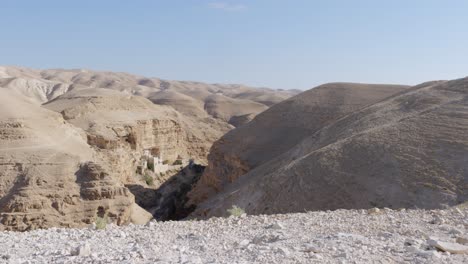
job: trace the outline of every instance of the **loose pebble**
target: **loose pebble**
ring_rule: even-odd
[[[0,263],[406,263],[468,263],[468,255],[467,220],[460,214],[467,215],[468,209],[424,210],[397,210],[372,208],[368,210],[342,210],[276,215],[245,216],[233,218],[213,218],[206,221],[177,221],[159,222],[153,221],[145,225],[135,225],[121,226],[109,225],[105,230],[96,230],[94,226],[80,229],[53,228],[46,230],[36,230],[22,233],[5,231],[0,232]]]

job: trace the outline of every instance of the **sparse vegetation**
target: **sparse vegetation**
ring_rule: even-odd
[[[240,216],[244,214],[245,214],[245,213],[244,209],[241,208],[235,205],[233,205],[232,208],[227,210],[228,214],[231,216],[239,217]]]
[[[154,185],[154,181],[153,177],[148,174],[145,174],[144,177],[144,179],[147,185],[151,186]]]
[[[169,160],[165,160],[164,159],[163,164],[169,164],[170,163]]]
[[[154,171],[154,164],[152,163],[147,163],[147,169],[151,171]]]
[[[461,203],[455,206],[456,208],[463,209],[468,208],[468,202],[464,202],[462,203]]]
[[[182,160],[177,160],[175,161],[174,161],[173,165],[182,165]]]
[[[97,216],[95,221],[96,229],[101,230],[105,229],[107,225],[108,221],[108,219],[107,215],[105,215],[102,217]]]

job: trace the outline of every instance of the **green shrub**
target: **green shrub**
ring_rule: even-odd
[[[147,169],[153,171],[154,171],[154,164],[152,163],[147,163]]]
[[[165,160],[164,159],[163,164],[169,164],[169,160]]]
[[[175,165],[182,165],[182,160],[177,160],[172,164]]]
[[[108,221],[108,219],[107,215],[104,215],[104,217],[101,217],[97,216],[95,221],[96,229],[101,230],[105,229],[107,225]]]
[[[240,216],[244,214],[245,214],[245,213],[244,209],[241,208],[235,205],[233,205],[232,208],[227,210],[228,214],[231,216],[239,217]]]
[[[144,179],[147,185],[151,186],[154,185],[154,181],[153,176],[152,178],[149,174],[145,174]]]

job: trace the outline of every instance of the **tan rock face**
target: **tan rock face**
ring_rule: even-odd
[[[135,204],[133,195],[126,189],[103,163],[99,161],[98,156],[86,142],[86,137],[83,131],[66,123],[60,115],[32,104],[12,93],[5,90],[0,90],[1,106],[0,125],[1,129],[0,144],[0,229],[13,230],[25,230],[55,226],[74,227],[83,227],[95,221],[98,211],[105,212],[114,222],[122,224],[130,222]],[[148,214],[142,218],[148,219],[152,216]]]
[[[191,159],[198,163],[206,163],[206,156],[211,145],[228,127],[222,123],[205,123],[196,117],[188,118],[178,113],[169,107],[155,105],[143,97],[131,96],[118,92],[101,89],[89,89],[73,92],[57,98],[53,101],[43,106],[47,108],[63,114],[67,121],[83,129],[87,132],[88,143],[95,147],[101,158],[108,161],[110,165],[117,173],[123,183],[133,183],[136,177],[135,172],[145,149],[150,149],[159,153],[163,159],[172,162],[178,158]]]

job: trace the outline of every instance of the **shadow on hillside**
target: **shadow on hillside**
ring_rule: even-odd
[[[191,191],[193,187],[199,180],[204,170],[204,166],[194,164],[194,165],[185,167],[165,182],[157,189],[148,188],[142,185],[134,184],[125,185],[135,196],[135,202],[140,206],[152,214],[154,218],[160,221],[176,220],[180,220],[186,217],[195,210],[195,206],[187,207],[185,205],[188,200],[187,194]]]

